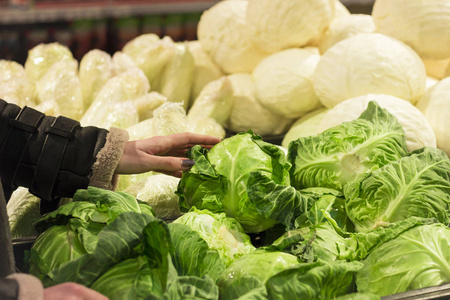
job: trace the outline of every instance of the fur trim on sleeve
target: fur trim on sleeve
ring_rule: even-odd
[[[18,300],[44,300],[43,292],[44,288],[41,282],[38,278],[28,274],[22,273],[13,273],[6,278],[13,279],[17,281],[19,286]]]
[[[89,185],[109,190],[115,190],[118,182],[118,175],[114,174],[114,172],[122,156],[125,145],[129,138],[128,131],[121,129],[111,128],[107,136],[106,142],[103,148],[98,152],[96,160],[92,168],[92,172]]]

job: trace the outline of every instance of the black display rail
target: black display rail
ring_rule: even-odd
[[[216,4],[220,0],[200,0],[194,1],[170,0],[168,1],[76,1],[62,2],[51,1],[33,4],[29,7],[25,6],[21,7],[15,7],[8,6],[0,7],[0,25],[26,24],[47,23],[62,21],[72,21],[82,19],[90,19],[119,18],[131,16],[154,15],[181,13],[201,12]]]

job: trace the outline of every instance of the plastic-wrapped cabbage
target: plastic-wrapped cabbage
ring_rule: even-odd
[[[233,108],[234,103],[233,90],[232,85],[228,77],[224,76],[207,84],[203,89],[189,110],[187,115],[188,119],[194,119],[200,117],[210,117],[217,121],[221,126],[225,127],[228,119]]]
[[[152,91],[154,92],[147,93],[141,97],[137,98],[133,101],[139,114],[139,120],[142,121],[153,117],[153,113],[155,109],[162,105],[163,103],[167,102],[167,97],[157,92]]]
[[[449,129],[450,120],[449,116],[450,106],[450,98],[449,94],[450,88],[450,77],[441,80],[436,85],[426,92],[418,102],[417,107],[424,115],[431,127],[436,137],[437,147],[444,151],[450,158],[450,134]],[[423,136],[426,133],[422,133]]]
[[[40,199],[29,192],[27,188],[20,187],[13,192],[9,201],[7,204],[7,214],[9,218],[9,222],[12,238],[29,237],[38,235],[32,223],[41,217],[40,210]]]
[[[194,66],[195,66],[192,86],[190,98],[191,105],[199,95],[203,88],[210,82],[217,79],[221,78],[224,74],[218,65],[213,61],[211,57],[202,47],[201,43],[197,40],[193,41],[188,41],[187,45],[194,59]]]
[[[130,56],[120,51],[116,51],[112,56],[112,60],[113,66],[112,65],[113,76],[117,75],[121,73],[129,71],[137,68],[138,69],[142,71],[142,70],[138,68],[138,67]]]
[[[268,110],[281,116],[287,118],[297,118],[308,112],[318,108],[322,105],[314,90],[312,82],[312,77],[320,58],[320,56],[316,48],[308,48],[304,49],[294,48],[278,52],[269,56],[262,60],[252,72],[252,78],[254,83],[256,99]]]
[[[190,211],[173,221],[173,223],[186,225],[199,234],[207,243],[212,250],[217,250],[223,262],[228,266],[237,259],[244,255],[252,252],[256,249],[252,244],[249,236],[245,233],[243,228],[237,220],[227,217],[225,213],[214,213],[208,210],[200,210],[193,208]]]
[[[141,121],[125,129],[128,131],[130,140],[145,139],[154,136],[153,131],[153,118],[152,118]]]
[[[32,87],[29,82],[26,76],[24,67],[20,64],[14,61],[0,59],[0,98],[4,100],[9,102],[14,103],[20,106],[32,106],[35,104],[32,100]]]
[[[281,146],[288,148],[290,142],[295,140],[301,137],[305,137],[314,135],[318,133],[318,129],[319,125],[322,121],[328,111],[328,109],[324,107],[318,109],[308,113],[304,115],[294,122],[286,133],[282,141]]]
[[[448,213],[450,206],[450,160],[443,151],[433,147],[424,147],[411,152],[407,155],[347,184],[344,188],[346,202],[345,206],[348,215],[354,224],[357,231],[367,232],[379,226],[383,226],[412,217],[433,218],[447,225],[450,219]]]
[[[95,98],[105,83],[113,76],[111,55],[104,51],[97,49],[93,49],[86,53],[82,58],[79,65],[79,77],[83,94],[84,104],[85,109],[87,109]]]
[[[116,76],[109,79],[103,86],[97,96],[81,118],[81,122],[84,126],[89,125],[94,125],[94,121],[102,118],[97,115],[101,114],[105,115],[104,111],[110,106],[116,103],[125,102],[129,100],[134,100],[148,93],[150,87],[147,79],[140,69],[135,68],[125,72],[121,73]]]
[[[198,38],[203,48],[221,68],[226,74],[244,72],[251,72],[254,68],[268,53],[257,47],[252,43],[250,34],[247,27],[247,11],[248,1],[220,1],[203,13],[198,24]]]
[[[187,120],[186,113],[181,103],[171,102],[166,102],[154,110],[152,123],[153,127],[152,131],[154,136],[164,136],[179,133],[185,132],[187,129]]]
[[[83,126],[94,126],[107,129],[109,130],[112,127],[124,129],[131,127],[139,122],[139,114],[135,104],[133,101],[124,101],[126,102],[113,103],[108,105],[97,112],[93,118],[88,122],[82,120]]]
[[[34,47],[28,51],[28,55],[24,65],[25,71],[28,78],[31,84],[35,84],[48,70],[55,62],[66,61],[73,61],[74,59],[72,53],[68,47],[55,42],[55,43],[40,44]]]
[[[46,73],[42,75],[35,85],[34,96],[36,103],[49,102],[53,102],[55,105],[55,116],[62,115],[76,120],[80,120],[84,111],[84,103],[81,83],[78,76],[78,62],[75,60],[63,60],[56,62],[48,68]]]
[[[163,174],[148,175],[139,185],[142,187],[137,190],[136,197],[138,199],[145,202],[151,206],[155,213],[156,217],[164,219],[174,219],[182,214],[181,213],[178,202],[178,197],[175,193],[180,179],[179,178]]]
[[[323,105],[330,108],[347,99],[372,93],[387,94],[401,98],[415,104],[425,91],[426,77],[425,68],[419,56],[407,45],[393,38],[377,33],[361,33],[337,43],[323,54],[317,66],[312,78],[315,91]]]
[[[325,32],[321,37],[319,43],[319,50],[321,54],[325,53],[327,49],[331,48],[335,44],[340,41],[360,33],[372,33],[376,31],[375,23],[374,22],[372,16],[365,14],[350,14],[336,18],[335,17],[328,27]]]
[[[335,8],[335,0],[249,0],[247,11],[247,24],[248,36],[255,45],[260,48],[272,53],[289,48],[301,47],[307,44],[309,41],[319,37],[333,19]]]
[[[195,67],[194,60],[186,43],[182,42],[179,42],[174,45],[175,51],[160,74],[159,74],[155,84],[152,84],[152,89],[159,92],[167,97],[168,101],[183,103],[185,110],[189,108],[190,104],[189,102]]]
[[[223,139],[226,135],[226,131],[217,121],[210,117],[204,116],[205,117],[188,118],[187,127],[187,131],[199,134],[208,135],[216,137]]]
[[[442,33],[450,31],[450,1],[432,0],[425,1],[415,0],[376,0],[373,6],[372,15],[376,24],[378,32],[391,36],[409,45],[420,55],[425,58],[442,59],[450,57],[450,36]]]
[[[123,48],[122,52],[132,58],[134,62],[146,75],[151,86],[153,86],[155,82],[168,62],[175,54],[176,51],[174,42],[171,38],[167,36],[161,39],[159,36],[153,33],[146,33],[138,36],[126,43]]]
[[[361,177],[370,172],[402,157],[407,153],[405,136],[403,128],[395,117],[385,109],[381,108],[375,101],[371,101],[364,112],[355,120],[343,123],[324,131],[317,135],[300,138],[291,142],[289,146],[288,160],[292,165],[290,171],[291,185],[297,189],[312,187],[324,187],[333,188],[341,191],[347,183]]]
[[[254,85],[250,74],[246,73],[237,73],[228,76],[228,80],[230,81],[232,87],[234,100],[229,102],[234,103],[226,127],[233,132],[244,132],[251,130],[256,134],[263,136],[277,135],[283,133],[291,123],[291,120],[279,115],[264,107],[256,100]]]
[[[429,122],[424,114],[417,108],[409,102],[399,98],[392,96],[380,94],[369,94],[364,96],[348,99],[337,105],[328,111],[320,123],[317,129],[320,132],[348,121],[356,119],[367,108],[369,101],[376,101],[378,105],[393,114],[401,125],[405,133],[407,148],[410,151],[426,146],[436,147],[436,136]]]

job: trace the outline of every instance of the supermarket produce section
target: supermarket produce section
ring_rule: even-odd
[[[78,190],[72,197],[59,200],[58,208],[48,214],[40,214],[40,199],[23,186],[14,191],[7,205],[17,269],[40,279],[45,287],[74,281],[114,299],[281,299],[450,299],[450,0],[246,0],[200,1],[0,1],[0,98],[12,103],[34,108],[50,116],[63,116],[79,121],[82,126],[127,129],[131,140],[189,132],[219,137],[222,141],[210,149],[195,145],[185,155],[196,163],[179,178],[156,172],[120,176],[115,191],[92,187]]]

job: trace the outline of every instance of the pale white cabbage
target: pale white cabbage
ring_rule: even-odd
[[[206,116],[212,118],[218,122],[221,126],[226,127],[227,121],[233,108],[233,89],[230,81],[227,76],[224,76],[219,79],[212,81],[205,86],[197,98],[188,112],[187,117],[190,119]]]
[[[418,102],[416,106],[419,110],[423,112],[427,120],[431,126],[435,134],[437,141],[437,147],[443,150],[450,158],[450,77],[447,77],[438,82],[435,86],[429,89]]]
[[[19,187],[12,193],[11,197],[6,206],[7,212],[11,233],[12,238],[31,237],[36,236],[37,232],[32,223],[42,217],[40,213],[40,199],[29,192],[27,188]]]
[[[378,32],[391,36],[400,40],[409,45],[422,57],[432,59],[444,59],[450,57],[450,18],[450,0],[376,0],[373,6],[372,13]]]
[[[227,129],[233,132],[245,132],[250,129],[256,134],[263,136],[277,135],[283,133],[292,122],[291,120],[276,114],[262,106],[256,99],[254,85],[250,74],[246,73],[238,73],[227,76],[232,86],[234,100],[232,101],[234,104],[228,120]]]
[[[426,91],[432,87],[440,81],[440,80],[430,76],[427,76],[426,85]],[[420,99],[419,100],[420,102]],[[416,104],[417,106],[417,103]]]
[[[148,93],[150,87],[147,79],[144,73],[140,69],[134,68],[126,72],[121,73],[109,79],[103,86],[97,96],[81,118],[81,124],[84,126],[99,124],[98,120],[104,118],[98,115],[104,115],[106,110],[110,106],[114,104],[138,99],[140,97]]]
[[[310,136],[317,134],[319,125],[322,121],[329,109],[324,107],[320,108],[306,114],[298,119],[291,125],[289,129],[286,133],[282,141],[281,146],[287,149],[290,142],[298,139],[298,138]]]
[[[115,76],[121,73],[131,71],[135,69],[139,69],[139,68],[130,56],[126,54],[121,51],[117,51],[113,54],[112,59],[112,64],[113,62],[112,69],[112,75]]]
[[[77,120],[80,120],[84,112],[84,103],[81,85],[78,75],[78,62],[75,60],[62,60],[52,64],[43,75],[36,81],[34,93],[34,98],[36,103],[49,102],[54,103],[54,111],[52,115],[57,116],[61,115],[70,118]]]
[[[358,118],[365,109],[370,101],[376,101],[380,107],[384,108],[396,117],[404,129],[406,138],[407,150],[410,151],[427,146],[436,147],[436,137],[431,126],[422,112],[408,101],[390,95],[378,94],[369,94],[367,95],[351,98],[337,105],[328,111],[322,120],[317,129],[319,133],[327,129],[338,125],[344,122],[351,121]]]
[[[360,33],[373,33],[376,29],[375,25],[371,16],[366,14],[351,14],[343,16],[336,18],[334,18],[325,32],[320,39],[318,47],[321,54],[325,53],[327,49],[328,49],[338,42],[345,39]]]
[[[147,33],[138,36],[126,43],[122,49],[122,52],[130,57],[139,68],[143,70],[149,81],[150,85],[153,85],[155,81],[167,63],[175,53],[175,46],[173,40],[167,36],[161,39],[159,36],[153,33]]]
[[[0,59],[0,98],[11,103],[13,103],[23,107],[25,105],[29,106],[33,106],[34,102],[32,100],[32,89],[26,76],[24,67],[20,64],[14,61],[10,60],[4,60]]]
[[[317,48],[293,48],[278,52],[267,57],[261,61],[252,73],[256,98],[260,104],[271,112],[287,118],[297,118],[310,111],[314,110],[322,105],[314,90],[312,81],[312,77],[320,58]]]
[[[339,0],[336,0],[335,3],[335,9],[334,18],[338,18],[342,16],[350,15],[351,13],[347,7]]]
[[[145,120],[153,117],[153,111],[157,108],[164,103],[168,101],[166,96],[154,91],[147,93],[142,96],[139,97],[134,100],[134,105],[136,106],[139,116],[139,121],[143,121]]]
[[[113,76],[113,62],[110,54],[100,49],[93,49],[86,53],[82,58],[79,65],[79,78],[83,94],[84,104],[85,109],[88,108],[105,83]]]
[[[133,100],[126,101],[113,103],[107,105],[100,110],[91,118],[89,122],[82,121],[83,126],[94,126],[102,128],[109,129],[113,127],[118,128],[125,129],[139,122],[139,114],[137,109]]]
[[[156,80],[156,84],[152,85],[152,89],[159,92],[167,97],[168,101],[182,103],[186,111],[190,105],[189,104],[190,94],[192,85],[194,69],[195,67],[193,58],[186,43],[182,42],[175,43],[175,53],[169,60]]]
[[[206,116],[202,116],[204,117],[189,118],[187,124],[187,131],[189,132],[206,135],[212,136],[223,139],[226,135],[226,131],[217,121],[212,118]]]
[[[154,136],[153,131],[153,118],[149,118],[149,119],[144,120],[137,123],[125,129],[128,131],[130,140],[136,140],[149,138],[153,136]]]
[[[247,27],[247,9],[248,1],[220,1],[204,12],[203,13],[198,24],[197,36],[203,48],[221,68],[226,74],[242,72],[251,72],[258,63],[269,54],[254,45],[251,41],[250,34]]]
[[[330,108],[347,99],[372,93],[381,93],[398,97],[415,104],[425,90],[426,82],[426,75],[425,68],[420,58],[410,47],[395,39],[378,33],[361,33],[337,43],[323,54],[312,77],[315,91],[323,105]]]
[[[249,32],[249,36],[255,45],[269,53],[273,53],[284,49],[304,46],[311,40],[318,38],[333,19],[335,8],[335,0],[249,0],[247,12],[247,27]]]
[[[186,113],[181,103],[171,102],[170,101],[163,104],[153,111],[153,116],[152,129],[153,135],[158,136],[164,136],[179,133],[185,132],[187,129],[187,120]]]
[[[156,217],[166,219],[174,219],[182,214],[181,213],[178,202],[178,196],[174,193],[177,189],[180,180],[179,178],[163,174],[156,174],[154,175],[148,176],[140,183],[141,189],[140,187],[136,194],[136,198],[147,203],[153,208]]]
[[[191,106],[202,90],[206,84],[214,80],[221,78],[224,74],[218,65],[213,61],[211,57],[203,48],[201,44],[197,39],[193,41],[188,41],[187,44],[192,55],[194,59],[194,73],[191,92],[190,98]]]
[[[68,47],[56,42],[52,43],[42,43],[35,46],[28,51],[28,55],[25,62],[24,66],[26,74],[31,83],[34,84],[42,77],[55,62],[59,62],[65,60],[73,61],[74,59],[72,53]]]
[[[438,79],[442,79],[446,77],[450,74],[446,75],[447,68],[450,68],[450,58],[446,58],[448,59],[438,59],[440,60],[432,59],[422,59],[423,62],[428,76],[434,77],[434,78]]]

